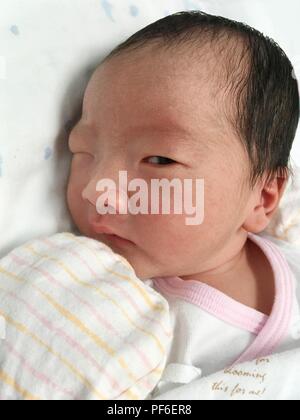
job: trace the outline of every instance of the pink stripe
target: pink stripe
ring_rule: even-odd
[[[21,364],[22,368],[27,370],[35,377],[42,382],[47,383],[48,387],[58,391],[63,394],[68,396],[75,400],[77,399],[76,396],[69,391],[64,388],[62,388],[56,384],[48,377],[31,366],[31,364],[27,361],[25,359],[14,347],[8,340],[4,340],[4,344],[7,346],[11,353],[15,355],[15,357],[21,361]]]
[[[117,388],[118,392],[122,391],[115,379],[104,369],[98,363],[89,353],[89,352],[76,341],[71,337],[64,331],[60,329],[55,327],[52,322],[48,320],[40,314],[27,302],[17,296],[12,292],[7,292],[10,294],[17,300],[23,303],[28,310],[33,315],[45,326],[52,332],[57,334],[65,340],[71,347],[76,349],[80,354],[86,357],[99,372],[105,376],[110,383],[112,388]],[[47,277],[50,282],[57,285],[58,282],[49,274],[38,268],[31,265],[29,266],[42,274]],[[13,260],[20,265],[28,265],[25,261],[11,253],[10,255]],[[65,290],[69,290],[63,286],[62,286]]]
[[[146,355],[145,355],[143,351],[138,348],[134,343],[129,342],[127,338],[121,337],[118,332],[111,323],[101,316],[99,312],[92,307],[89,303],[84,301],[78,296],[76,296],[78,300],[85,304],[89,308],[91,312],[101,324],[104,324],[106,328],[109,332],[113,332],[115,336],[120,337],[129,345],[133,348],[144,364],[150,369],[154,368]],[[94,278],[98,278],[96,274],[81,257],[75,252],[68,249],[66,250],[80,260],[84,264],[89,268],[91,273]],[[58,246],[56,245],[52,244],[50,240],[45,239],[41,242],[44,242],[51,246]],[[70,292],[75,295],[71,290]]]
[[[138,313],[140,317],[149,321],[152,323],[154,323],[159,326],[164,335],[169,338],[172,335],[167,331],[165,330],[163,326],[157,319],[144,315],[144,313],[140,311],[140,309],[136,302],[130,295],[127,291],[123,289],[120,285],[109,283],[110,287],[112,287],[116,289],[121,292],[127,298],[131,305]],[[75,251],[71,250],[68,248],[64,247],[63,249],[65,249],[70,253],[78,258],[86,267],[94,277],[97,277],[97,274],[95,272],[85,260]],[[42,241],[50,246],[57,247],[57,245],[52,242],[47,238]],[[88,249],[90,249],[88,245],[84,243],[84,246]],[[105,282],[105,279],[101,279],[101,280]],[[97,252],[97,249],[92,251]]]
[[[109,332],[114,334],[133,347],[144,364],[151,370],[153,369],[153,366],[146,355],[133,343],[129,342],[127,338],[122,337],[110,322],[103,317],[91,304],[83,299],[72,290],[63,285],[63,284],[54,278],[51,274],[46,271],[27,262],[23,259],[12,254],[12,258],[18,258],[18,264],[29,265],[35,270],[39,272],[48,279],[51,284],[55,284],[57,288],[58,287],[62,288],[74,296],[80,303],[84,305],[89,309],[91,314],[96,318],[99,323],[104,325]],[[89,356],[89,360],[96,366],[98,370],[102,371],[102,373],[106,375],[110,381],[112,387],[117,389],[120,391],[121,389],[114,377],[113,377],[98,364],[96,360]],[[153,390],[153,384],[149,383],[147,376],[139,382],[147,389]],[[40,242],[51,242],[45,239]],[[78,343],[80,350],[85,350],[79,345]]]
[[[114,331],[114,335],[122,338],[122,340],[132,347],[139,357],[144,364],[148,369],[152,370],[153,366],[149,360],[147,356],[134,342],[130,342],[127,337],[121,337],[120,335],[118,331],[104,318],[87,302],[82,300],[81,298],[71,291],[70,291],[74,296],[84,304],[89,307],[92,313],[100,323],[103,323],[110,332]],[[114,283],[109,283],[110,287],[114,288],[121,292],[126,297],[133,307],[138,313],[141,318],[151,322],[157,324],[165,335],[170,338],[170,333],[166,332],[162,324],[156,319],[148,316],[141,312],[135,301],[132,298],[127,291],[122,288]],[[75,257],[80,260],[83,265],[88,269],[93,277],[97,278],[97,274],[95,272],[85,260],[75,251],[68,248],[64,246],[58,248],[66,250],[70,253]],[[148,381],[147,375],[139,380],[139,383],[149,390],[153,390],[153,384]],[[50,246],[57,248],[58,246],[57,244],[52,242],[49,238],[43,238],[39,241]],[[89,250],[88,244],[83,245]],[[101,279],[101,280],[105,282],[105,279]],[[99,245],[98,241],[96,245]]]
[[[274,303],[271,314],[266,324],[258,336],[248,348],[237,360],[234,364],[238,364],[247,361],[253,360],[259,357],[264,357],[273,353],[276,347],[278,347],[287,335],[292,316],[293,303],[294,281],[292,273],[284,256],[280,253],[278,248],[270,241],[264,238],[249,233],[249,237],[259,246],[263,249],[272,266],[275,278],[275,284],[276,294]]]

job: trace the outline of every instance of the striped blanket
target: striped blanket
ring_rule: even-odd
[[[171,341],[171,330],[168,303],[160,294],[136,277],[133,269],[127,261],[104,244],[93,239],[64,232],[45,238],[34,239],[15,249],[0,261],[0,399],[85,400],[128,399],[145,399],[159,381],[166,362],[168,348]]]

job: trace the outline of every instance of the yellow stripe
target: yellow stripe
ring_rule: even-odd
[[[162,374],[164,370],[159,368],[157,368],[153,369],[152,373],[153,372],[159,375],[163,375]]]
[[[105,270],[113,274],[117,277],[123,276],[119,273],[117,273],[109,269],[103,264],[102,259],[100,259],[97,253],[85,243],[77,239],[75,235],[71,234],[72,233],[64,232],[63,235],[75,241],[85,247],[88,251],[92,253],[96,259],[98,259],[100,263]],[[163,324],[158,320],[156,320],[164,332],[167,337],[171,337],[172,336],[172,332],[166,330]],[[127,265],[129,265],[129,267],[132,271],[132,268],[122,256],[118,255],[123,261]],[[111,253],[112,251],[106,245],[100,242],[98,243],[102,245],[101,248],[106,246]],[[161,305],[159,311],[164,311],[163,305],[162,307]],[[125,275],[125,280],[129,279],[131,282],[131,279],[126,276]],[[140,290],[144,293],[145,293],[143,289]],[[135,283],[133,285],[135,288]],[[140,286],[136,286],[139,287],[140,289]]]
[[[92,249],[88,247],[89,250],[92,251],[95,256],[99,261],[103,268],[108,272],[124,280],[127,280],[141,295],[147,304],[152,310],[160,312],[164,311],[164,307],[161,305],[154,304],[151,300],[148,295],[140,285],[134,282],[132,278],[128,276],[116,272],[107,268],[97,254]],[[72,235],[72,239],[78,243],[82,245],[86,245],[84,243],[79,240],[76,236],[66,232],[65,234],[63,235],[68,236]],[[132,271],[132,269],[134,268],[130,267]]]
[[[112,356],[116,357],[116,352],[112,349],[96,335],[92,332],[74,316],[64,308],[48,295],[44,293],[36,286],[32,284],[31,286],[36,290],[64,316],[76,325],[80,329],[83,331],[94,340],[99,347],[104,347],[107,352]],[[117,358],[118,361],[122,367],[128,374],[132,380],[137,381],[137,378],[130,372],[129,368],[123,358]],[[5,270],[0,266],[0,272],[10,277],[19,282],[24,282],[25,280],[14,274]],[[134,395],[129,392],[130,398]],[[127,395],[127,391],[125,391],[125,395]],[[55,353],[51,351],[52,354],[56,354]],[[1,290],[6,291],[1,288],[0,288]],[[106,398],[100,398],[103,399],[108,399]]]
[[[141,398],[130,389],[127,389],[125,395],[128,395],[129,398],[128,399],[134,400],[138,400]]]
[[[53,257],[43,254],[41,254],[34,250],[33,247],[28,245],[29,246],[23,246],[27,249],[32,253],[42,258],[50,260],[56,262],[74,281],[83,286],[95,290],[99,294],[106,299],[110,301],[122,312],[124,316],[133,327],[138,330],[142,332],[146,335],[151,337],[155,342],[163,355],[165,350],[159,339],[151,333],[141,328],[133,322],[126,312],[116,301],[103,292],[98,287],[86,282],[82,281],[67,267],[57,258]]]
[[[76,236],[71,234],[65,231],[64,235],[69,237],[77,242],[83,246],[90,252],[94,255],[95,258],[99,260],[100,264],[104,267],[106,271],[110,272],[116,276],[116,277],[120,277],[122,275],[119,273],[114,273],[116,272],[110,270],[103,264],[102,259],[100,259],[98,254],[96,253],[94,249],[90,248],[87,244],[77,239]],[[166,330],[163,324],[158,320],[156,320],[164,332],[167,337],[171,337],[172,336],[172,332]],[[127,260],[122,257],[122,256],[118,254],[118,258],[119,256],[128,266]],[[164,305],[161,305],[159,311],[163,312],[165,310],[163,306]],[[98,243],[104,246],[102,247],[106,247],[106,245],[100,242]],[[129,265],[130,271],[133,268]],[[145,293],[143,289],[140,290],[144,293]],[[111,253],[111,249],[107,247]],[[125,280],[129,278],[125,276]],[[139,284],[136,286],[140,288]],[[132,285],[135,286],[135,284]]]
[[[11,277],[15,280],[19,282],[23,282],[26,280],[24,279],[23,279],[13,273],[9,272],[8,271],[4,269],[0,266],[0,273],[2,273],[9,277]]]
[[[59,312],[67,319],[75,325],[80,330],[92,339],[98,347],[105,350],[110,356],[115,357],[117,356],[117,352],[107,345],[103,340],[87,327],[74,315],[64,308],[58,303],[50,296],[39,289],[38,287],[34,286],[35,289]],[[127,373],[133,381],[139,380],[131,373],[129,367],[121,356],[120,358],[116,358],[121,366]]]
[[[2,370],[0,370],[0,381],[1,381],[12,388],[20,395],[25,399],[28,400],[40,400],[40,398],[33,396],[30,392],[23,388],[12,379],[14,378],[12,378]]]
[[[24,325],[16,321],[12,318],[4,313],[0,309],[0,315],[5,318],[6,322],[14,326],[17,330],[25,335],[30,337],[37,343],[42,347],[46,348],[48,352],[49,352],[55,356],[83,383],[84,383],[86,387],[94,393],[98,398],[103,399],[108,399],[94,387],[89,380],[82,375],[75,367],[59,354],[56,352],[49,346],[40,339],[34,334]]]

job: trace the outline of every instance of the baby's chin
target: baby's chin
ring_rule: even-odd
[[[162,270],[156,266],[153,266],[153,264],[149,264],[145,258],[138,254],[142,252],[139,250],[137,245],[126,247],[121,247],[108,242],[104,238],[100,238],[100,236],[93,232],[86,226],[81,228],[77,226],[77,230],[79,234],[88,237],[104,244],[110,248],[113,252],[122,256],[130,265],[138,278],[142,280],[146,280],[151,278],[160,277],[169,277],[165,270]]]
[[[160,277],[161,272],[151,264],[148,264],[144,258],[140,256],[138,252],[133,249],[122,249],[117,248],[105,243],[108,246],[112,249],[112,251],[122,256],[129,263],[133,270],[136,276],[141,280],[146,280],[155,277]]]
[[[125,257],[133,269],[135,273],[135,274],[139,279],[144,281],[152,278],[161,277],[170,277],[171,275],[170,273],[165,271],[166,270],[160,270],[156,268],[151,266],[147,267],[143,263],[131,261],[133,260]]]

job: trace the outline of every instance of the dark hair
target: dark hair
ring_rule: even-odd
[[[195,10],[175,13],[150,24],[134,34],[115,48],[104,58],[103,63],[124,52],[139,49],[153,42],[158,41],[160,47],[166,48],[183,46],[187,50],[187,46],[192,46],[194,51],[200,48],[206,42],[210,42],[210,46],[222,45],[227,58],[226,70],[226,91],[231,92],[235,111],[234,118],[229,118],[236,132],[239,136],[246,150],[250,160],[251,170],[249,180],[252,188],[260,177],[267,173],[269,181],[275,176],[284,176],[293,175],[292,169],[289,165],[290,154],[299,119],[299,95],[297,82],[294,76],[293,67],[290,61],[282,49],[271,39],[246,24]],[[231,112],[226,112],[227,117]]]

